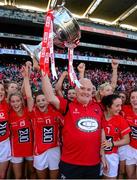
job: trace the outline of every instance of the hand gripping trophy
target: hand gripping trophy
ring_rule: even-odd
[[[40,44],[36,45],[21,44],[23,48],[27,51],[30,56],[37,60],[40,66],[41,70],[45,71],[45,73],[48,73],[49,69],[49,58],[51,62],[51,70],[53,78],[57,78],[56,71],[55,72],[54,52],[54,44],[59,47],[63,47],[61,48],[67,47],[68,49],[69,69],[69,75],[71,82],[75,84],[79,87],[80,87],[80,83],[78,81],[73,68],[73,52],[74,48],[78,45],[81,35],[80,28],[78,23],[67,8],[64,7],[65,1],[64,2],[63,0],[61,5],[55,5],[57,4],[57,0],[51,0],[48,5],[48,11],[46,12],[46,16],[45,21],[43,38],[42,42]]]

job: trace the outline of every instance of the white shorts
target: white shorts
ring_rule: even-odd
[[[59,169],[59,165],[58,167],[60,159],[60,147],[56,147],[54,148],[48,149],[48,150],[41,154],[37,156],[34,156],[34,162],[33,166],[38,170],[43,170],[47,168],[50,170],[55,170]]]
[[[118,168],[119,162],[119,158],[118,154],[113,153],[111,154],[107,154],[105,155],[109,165],[109,169],[107,173],[105,172],[103,172],[104,175],[108,177],[116,177],[118,174]]]
[[[0,143],[0,162],[2,162],[9,161],[11,158],[11,147],[9,138],[1,142]]]
[[[10,162],[15,163],[21,163],[25,160],[29,161],[33,161],[33,157],[32,156],[30,157],[16,157],[12,156]]]
[[[123,161],[127,159],[127,149],[128,145],[125,145],[118,148],[118,154],[121,162],[122,161]]]
[[[134,148],[129,145],[128,144],[127,150],[127,154],[126,165],[135,165],[133,164],[137,165],[137,149]]]

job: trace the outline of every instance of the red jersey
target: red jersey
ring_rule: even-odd
[[[131,132],[130,128],[127,122],[123,117],[119,115],[117,115],[113,116],[110,120],[106,120],[105,117],[102,122],[102,125],[104,129],[106,137],[107,140],[113,142],[113,141],[117,141],[121,139],[121,137],[122,137],[127,134]],[[116,146],[113,147],[105,148],[105,154],[108,154],[117,153],[118,147]]]
[[[62,120],[60,113],[51,106],[48,106],[47,111],[48,112],[40,112],[38,108],[34,107],[32,112],[30,114],[31,119],[32,119],[34,135],[34,154],[37,155],[41,154],[45,151],[49,149],[54,147],[59,146],[59,124],[61,123],[60,120]]]
[[[18,116],[16,112],[12,110],[10,111],[9,116],[10,125],[11,133],[11,144],[12,156],[17,157],[25,157],[32,156],[33,154],[33,135],[31,121],[30,121],[28,113],[26,109],[23,110],[23,114],[22,116]]]
[[[130,135],[131,141],[130,139],[130,144],[133,148],[137,149],[137,116],[133,111],[131,106],[129,105],[130,106],[126,106],[123,108],[124,116],[128,123],[131,129],[131,133]]]
[[[98,104],[96,103],[90,103],[86,106],[83,105],[76,100],[75,100],[67,105],[66,99],[60,99],[60,111],[66,114],[64,118],[64,125],[62,133],[63,139],[63,143],[61,160],[67,163],[78,165],[89,166],[95,165],[99,163],[100,163],[100,154],[101,134],[101,120],[103,115],[101,110]],[[66,109],[67,106],[68,106],[68,111],[69,112],[65,113]]]
[[[9,137],[10,131],[9,130],[9,126],[8,115],[9,107],[6,101],[4,99],[0,104],[0,142],[4,141],[5,140]]]
[[[103,102],[97,102],[100,107],[103,113],[105,110],[105,108],[103,104],[101,103]]]

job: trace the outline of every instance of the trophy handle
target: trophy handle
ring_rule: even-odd
[[[57,3],[57,0],[50,0],[47,7],[47,11],[50,9],[54,9]]]
[[[36,57],[34,58],[38,61],[36,62],[39,62],[40,54],[42,46],[42,43],[37,44],[39,45],[34,45],[24,44],[22,43],[21,45],[23,49],[27,51],[28,55],[30,55],[30,57]]]
[[[57,2],[57,0],[50,0],[47,7],[47,11],[50,9],[54,9],[56,6]],[[58,6],[64,6],[66,2],[66,0],[62,0],[62,1],[61,5],[57,5]]]
[[[64,6],[66,2],[65,0],[62,0],[62,4],[59,6]]]

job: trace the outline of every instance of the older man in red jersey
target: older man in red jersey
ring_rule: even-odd
[[[99,179],[101,157],[100,155],[101,135],[101,128],[102,112],[99,105],[93,102],[92,101],[92,94],[93,86],[90,80],[85,78],[80,79],[81,87],[79,88],[76,87],[76,99],[68,104],[66,100],[56,97],[53,92],[51,84],[47,75],[42,75],[42,81],[43,91],[47,98],[48,102],[55,106],[61,113],[65,114],[64,119],[64,126],[62,134],[63,138],[63,143],[61,159],[59,166],[60,168],[60,178],[73,179],[77,178],[84,179]],[[103,157],[103,162],[107,167],[107,164]],[[67,113],[66,111],[67,108]]]

